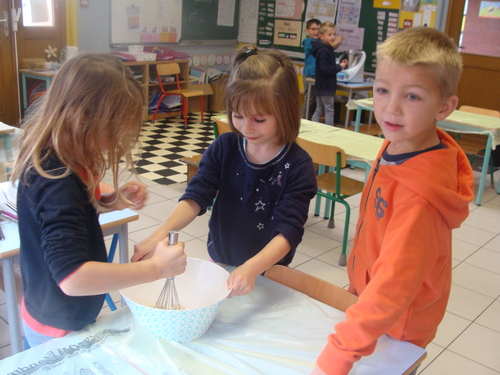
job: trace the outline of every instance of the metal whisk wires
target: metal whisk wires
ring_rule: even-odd
[[[178,299],[177,291],[176,290],[174,277],[166,278],[165,284],[162,290],[156,303],[155,308],[167,310],[180,310],[181,308]],[[177,244],[178,238],[178,231],[169,231],[169,245],[173,245]]]

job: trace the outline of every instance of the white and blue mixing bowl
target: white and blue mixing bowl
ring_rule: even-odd
[[[202,336],[208,329],[218,313],[220,303],[228,296],[227,281],[230,273],[215,263],[195,258],[188,257],[186,271],[182,274],[175,277],[175,285],[182,310],[162,310],[154,307],[162,289],[165,284],[165,278],[154,282],[133,286],[120,291],[136,320],[156,336],[163,339],[167,339],[182,343],[195,340]]]

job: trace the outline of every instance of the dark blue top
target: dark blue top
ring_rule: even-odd
[[[20,248],[20,258],[25,306],[31,316],[40,323],[64,330],[80,330],[90,323],[94,322],[102,307],[106,295],[71,297],[63,293],[58,284],[70,275],[87,261],[108,261],[102,232],[98,219],[98,213],[89,200],[85,186],[75,173],[59,179],[50,179],[41,176],[32,168],[28,175],[28,184],[20,183],[18,188],[17,203],[19,222]],[[52,175],[62,174],[62,164],[54,159],[45,165],[45,170],[53,170]]]
[[[312,43],[313,51],[316,61],[316,80],[314,88],[316,96],[334,96],[337,89],[337,81],[336,74],[342,70],[341,65],[336,63],[336,60],[334,52],[334,48],[330,45],[325,44],[320,40]]]
[[[305,57],[304,61],[303,76],[306,77],[314,77],[316,73],[316,62],[314,57],[312,53],[312,42],[316,41],[316,39],[308,37],[303,40],[302,45],[304,48]]]
[[[233,133],[224,133],[211,144],[202,157],[198,171],[188,185],[185,193],[179,200],[192,199],[202,208],[200,215],[204,213],[207,207],[213,205],[213,199],[218,195],[213,207],[209,224],[210,230],[207,243],[209,254],[214,261],[234,266],[239,266],[258,253],[278,234],[282,234],[289,242],[291,250],[278,264],[289,265],[304,234],[304,225],[307,219],[310,200],[315,196],[317,189],[314,167],[311,159],[307,153],[295,143],[286,145],[276,157],[264,164],[255,164],[247,159],[242,138]]]

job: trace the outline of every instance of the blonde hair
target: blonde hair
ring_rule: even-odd
[[[133,166],[131,151],[137,144],[143,119],[145,102],[143,89],[127,67],[117,58],[109,54],[84,52],[77,55],[64,63],[56,75],[45,95],[41,97],[23,125],[23,131],[20,138],[19,152],[13,166],[12,179],[26,179],[29,171],[33,169],[43,177],[53,179],[63,178],[75,172],[86,185],[89,199],[97,209],[106,209],[95,197],[95,192],[107,169],[111,168],[113,176],[113,186],[118,189],[119,164],[123,159],[125,171]],[[65,171],[44,170],[47,160],[56,156],[65,166]]]
[[[329,28],[333,28],[335,32],[336,30],[336,25],[331,22],[326,21],[321,24],[319,28],[319,34],[325,34]]]
[[[456,94],[459,81],[462,69],[462,59],[457,47],[450,38],[440,31],[432,28],[424,27],[414,27],[399,32],[389,38],[383,43],[377,46],[376,56],[377,58],[377,67],[388,62],[406,66],[426,66],[435,74],[440,90],[442,98],[446,98]]]
[[[300,127],[300,97],[298,81],[291,59],[282,52],[272,49],[260,51],[252,46],[245,46],[235,55],[225,94],[226,106],[230,126],[234,133],[241,135],[236,129],[232,121],[233,112],[243,115],[250,115],[255,114],[276,116],[278,139],[279,144],[291,143],[297,138]]]

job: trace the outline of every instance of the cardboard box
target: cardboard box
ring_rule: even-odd
[[[214,111],[225,111],[225,101],[224,94],[227,83],[228,77],[229,79],[229,74],[225,73],[215,82],[210,84],[213,90],[213,94],[209,100],[209,110]]]

